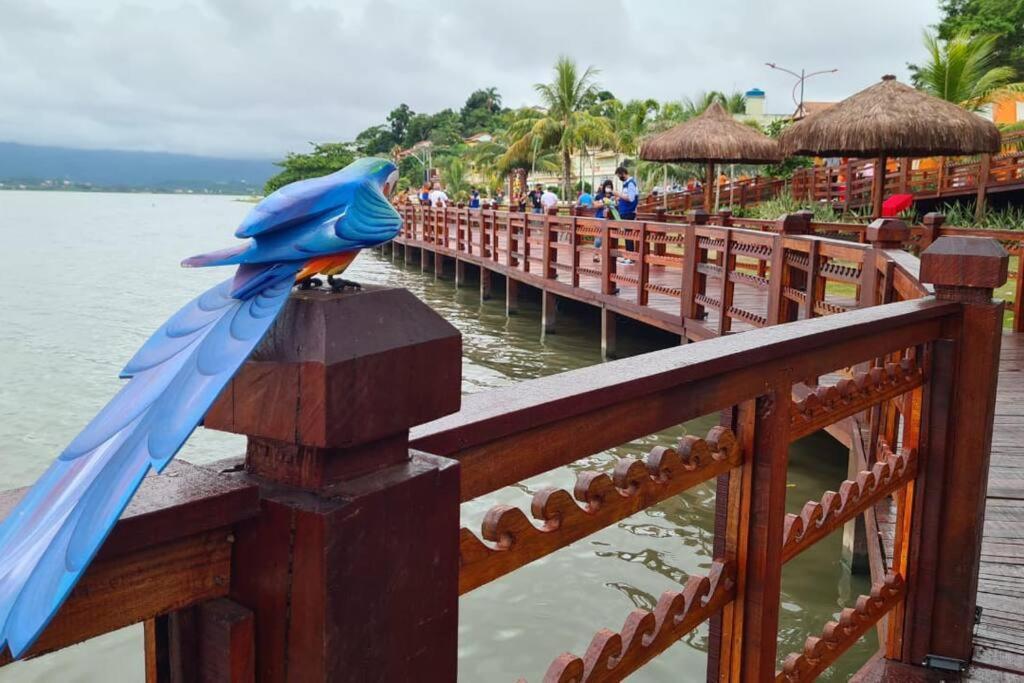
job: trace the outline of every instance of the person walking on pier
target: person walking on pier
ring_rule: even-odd
[[[470,192],[469,209],[476,209],[480,208],[480,192],[476,187],[472,187]]]
[[[433,189],[429,194],[430,204],[433,208],[443,208],[448,206],[449,198],[445,191],[441,188],[440,183],[435,182]]]
[[[540,200],[542,209],[545,213],[552,209],[557,209],[559,200],[558,196],[548,187],[541,195]]]
[[[620,166],[616,169],[615,174],[623,184],[621,190],[614,194],[617,200],[616,205],[620,220],[635,220],[639,194],[636,181],[624,166]],[[635,241],[627,239],[625,243],[626,250],[631,252],[636,251]],[[624,264],[633,264],[634,260],[624,257],[620,262]]]

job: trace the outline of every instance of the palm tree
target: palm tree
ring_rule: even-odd
[[[488,111],[493,114],[497,112],[501,107],[501,96],[496,87],[488,87],[481,90],[486,96],[486,106]]]
[[[493,189],[501,186],[503,181],[514,168],[531,168],[548,172],[557,171],[560,166],[556,150],[551,149],[539,150],[535,156],[531,148],[521,155],[508,153],[514,139],[507,128],[493,132],[491,141],[480,143],[470,149],[467,155],[468,160],[472,168],[485,182],[486,186]],[[510,114],[512,125],[524,121],[535,121],[540,117],[540,113],[532,109],[523,109]]]
[[[631,100],[625,103],[617,100],[613,101],[609,109],[610,114],[609,118],[614,134],[613,145],[617,154],[621,153],[628,157],[636,157],[639,151],[640,142],[649,129],[649,125],[659,110],[659,103],[653,99],[645,100]]]
[[[958,104],[971,111],[975,111],[1009,93],[1024,92],[1024,83],[1014,82],[1016,75],[1013,69],[1007,66],[997,66],[995,60],[995,47],[998,36],[972,35],[967,30],[962,30],[944,42],[933,32],[926,30],[924,34],[924,43],[929,59],[917,69],[914,79],[917,88],[936,97]]]
[[[525,118],[518,121],[509,129],[514,141],[508,148],[506,156],[520,158],[533,157],[542,150],[557,149],[561,158],[564,197],[569,197],[571,188],[571,155],[585,145],[610,144],[615,137],[606,117],[592,115],[585,107],[596,95],[595,77],[598,72],[592,67],[587,67],[581,75],[575,62],[564,56],[558,59],[554,68],[555,79],[550,83],[539,83],[534,86],[545,108],[536,119]]]
[[[467,176],[468,172],[465,161],[461,156],[457,155],[445,158],[441,163],[442,173],[442,178],[446,188],[446,192],[453,201],[462,201],[466,199],[470,187]]]
[[[746,114],[746,99],[744,93],[735,90],[733,93],[727,95],[723,93],[719,93],[724,108],[731,114]]]

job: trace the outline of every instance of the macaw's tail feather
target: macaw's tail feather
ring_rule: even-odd
[[[22,655],[53,617],[97,551],[149,470],[161,471],[179,449],[221,391],[267,331],[287,300],[298,265],[276,272],[277,277],[242,299],[231,296],[233,279],[229,279],[193,300],[167,321],[138,351],[121,373],[130,380],[71,443],[0,524],[0,652],[7,643],[14,658]]]
[[[251,243],[247,242],[240,245],[226,248],[219,250],[197,255],[187,258],[180,263],[185,267],[204,267],[230,265],[240,264],[242,255],[249,251],[251,247]]]

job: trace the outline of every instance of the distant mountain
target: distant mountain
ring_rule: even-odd
[[[105,150],[89,150],[0,142],[0,189],[23,186],[34,189],[80,189],[173,192],[201,192],[251,194],[260,192],[266,180],[280,170],[268,160],[229,159],[165,153]]]

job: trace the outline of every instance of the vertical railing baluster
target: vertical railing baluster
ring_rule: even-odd
[[[646,222],[640,222],[639,235],[639,240],[637,243],[637,248],[638,256],[637,260],[638,274],[638,281],[636,297],[637,304],[643,306],[647,305],[648,299],[647,285],[649,277],[648,248],[647,242],[648,238],[647,226]]]

